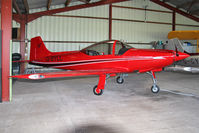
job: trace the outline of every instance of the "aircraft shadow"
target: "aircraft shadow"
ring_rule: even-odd
[[[84,125],[76,127],[74,128],[76,129],[72,129],[74,130],[66,133],[118,133],[120,132],[116,131],[117,130],[110,127],[101,125],[94,124],[90,124],[92,125]]]

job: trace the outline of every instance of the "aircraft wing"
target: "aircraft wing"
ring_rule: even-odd
[[[66,71],[55,72],[43,73],[37,73],[31,74],[17,75],[11,76],[12,78],[29,79],[40,79],[53,78],[70,77],[80,76],[97,75],[109,74],[122,73],[127,72],[128,70],[124,68],[109,68],[111,69],[95,70],[82,70]]]

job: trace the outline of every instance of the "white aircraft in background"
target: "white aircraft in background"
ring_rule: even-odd
[[[181,44],[180,40],[176,39],[171,39],[167,41],[169,42],[165,44],[164,49],[173,50],[177,49],[178,51],[186,53],[190,55],[189,57],[183,60],[178,61],[174,63],[175,67],[167,67],[166,70],[181,71],[185,71],[195,73],[199,73],[199,53],[190,53],[184,50],[182,43]]]

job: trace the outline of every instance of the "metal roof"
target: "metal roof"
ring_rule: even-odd
[[[178,9],[182,10],[192,15],[199,17],[199,0],[164,0],[162,1],[168,3],[172,5]]]
[[[45,9],[49,10],[50,6],[59,5],[63,5],[68,6],[70,4],[75,2],[80,1],[83,3],[88,3],[92,1],[89,0],[13,0],[13,6],[16,12],[18,13],[17,8],[16,10],[17,6],[16,8],[17,5],[19,9],[22,14],[26,14],[27,13],[26,9],[28,5],[28,9],[47,8]],[[94,1],[96,0],[91,0]],[[15,5],[16,2],[16,7]],[[97,0],[99,1],[101,0]],[[68,2],[68,5],[67,4]]]

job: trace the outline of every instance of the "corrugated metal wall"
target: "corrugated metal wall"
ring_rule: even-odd
[[[199,23],[190,19],[183,16],[179,14],[176,14],[176,23],[179,24],[195,25],[198,25],[199,26]],[[176,30],[199,30],[199,27],[183,26],[176,26]]]
[[[117,38],[127,40],[131,42],[145,43],[153,41],[161,40],[165,41],[168,33],[172,29],[171,25],[161,24],[157,24],[147,23],[147,21],[159,22],[170,23],[172,18],[172,14],[170,13],[166,13],[154,12],[142,10],[133,10],[131,9],[114,7],[113,10],[113,18],[120,19],[126,19],[131,20],[142,21],[144,22],[138,22],[120,21],[114,20],[113,23],[113,38]],[[135,1],[116,4],[116,5],[130,7],[142,8],[148,3],[141,1],[143,2],[137,1],[135,0]],[[153,5],[155,9],[158,8],[152,4],[152,5],[148,4],[150,5],[146,8],[148,9],[152,8]],[[166,10],[163,7],[162,10]]]
[[[108,30],[109,22],[107,18],[109,17],[109,5],[104,5],[106,6],[101,6],[84,9],[73,11],[56,14],[57,16],[44,16],[33,21],[28,23],[27,30],[27,35],[28,39],[37,36],[41,36],[44,41],[99,41],[108,39]],[[119,20],[113,20],[112,27],[112,38],[127,41],[129,42],[146,43],[153,41],[161,40],[166,41],[168,32],[172,30],[172,26],[167,24],[163,24],[139,22],[134,22]],[[124,19],[144,21],[148,21],[168,23],[172,23],[172,13],[164,13],[151,11],[137,10],[122,8],[113,7],[113,19]],[[118,6],[133,7],[151,9],[159,10],[164,11],[171,11],[164,8],[147,0],[135,0],[114,4]],[[81,44],[75,43],[56,43],[48,42],[50,43],[45,43],[48,49],[52,51],[63,51],[78,50],[91,44],[90,43],[86,44],[86,43]],[[180,15],[176,15],[176,23],[181,24],[198,25],[198,23],[191,20]],[[175,30],[199,30],[199,27],[181,26],[177,26]],[[14,42],[13,45],[13,52],[19,52],[19,43]],[[78,16],[101,17],[105,19],[89,18],[69,17],[70,15],[74,16]],[[147,45],[133,45],[138,48],[142,47],[147,48],[151,47]],[[40,9],[32,10],[29,12],[36,12],[41,11],[46,9]],[[58,8],[62,6],[56,6],[51,8]],[[13,25],[18,26],[15,22]]]
[[[99,6],[101,7],[97,7],[68,12],[60,13],[55,15],[63,15],[61,16],[44,16],[28,24],[28,39],[29,39],[36,36],[41,36],[44,41],[100,41],[106,39],[108,39],[108,20],[99,19],[95,19],[67,17],[63,16],[64,15],[76,15],[80,16],[101,17],[107,17],[108,11],[108,6]],[[69,44],[59,43],[61,44],[46,43],[47,48],[48,48],[53,51],[61,51],[66,50],[64,51],[73,50],[78,50],[80,46],[81,48],[87,46],[87,44]]]
[[[105,39],[107,39],[108,33],[107,31],[108,27],[108,21],[101,20],[95,19],[75,18],[65,17],[48,16],[45,16],[28,24],[28,38],[31,38],[36,36],[40,36],[44,39],[42,40],[51,41],[99,41]]]

